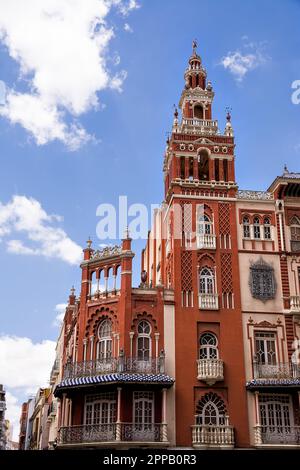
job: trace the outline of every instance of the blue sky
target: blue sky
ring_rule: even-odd
[[[232,122],[236,139],[236,175],[239,186],[244,189],[266,189],[273,179],[282,172],[285,162],[291,171],[299,171],[300,141],[300,105],[291,104],[292,82],[300,78],[300,36],[299,32],[300,2],[293,0],[282,1],[184,0],[140,0],[125,11],[120,6],[130,7],[130,2],[120,1],[120,5],[113,7],[105,17],[107,28],[114,33],[101,53],[110,75],[105,85],[95,86],[99,106],[85,105],[77,112],[67,109],[64,119],[68,126],[74,120],[93,138],[73,151],[61,139],[37,144],[35,135],[23,125],[13,123],[13,112],[0,117],[0,202],[6,207],[15,195],[37,200],[45,212],[62,216],[63,220],[47,220],[48,226],[59,227],[73,243],[82,247],[90,234],[96,247],[101,241],[96,238],[96,208],[101,202],[117,204],[119,195],[127,195],[130,203],[160,203],[163,198],[162,162],[167,130],[171,128],[174,103],[178,103],[184,82],[183,75],[194,38],[198,39],[198,49],[215,91],[214,118],[219,120],[221,131],[225,125],[225,107],[232,106]],[[66,301],[70,287],[74,284],[79,294],[80,268],[59,256],[30,255],[8,251],[8,241],[17,239],[34,250],[36,241],[26,239],[31,229],[16,231],[12,221],[9,232],[1,236],[0,253],[2,272],[0,289],[1,335],[31,338],[32,344],[57,338],[58,328],[52,325],[56,315],[55,306]],[[12,57],[9,40],[17,26],[9,16],[4,27],[0,19],[0,32],[6,30],[6,36],[0,35],[0,80],[5,83],[7,93],[33,93],[33,78],[42,58],[33,50],[35,68],[21,74],[20,65],[25,57]],[[28,385],[15,387],[12,380],[0,371],[0,379],[9,383],[8,390],[20,400],[26,396]],[[140,253],[145,241],[136,241],[134,245],[135,257],[135,283],[139,283]],[[64,67],[50,70],[50,78],[59,85],[64,79]],[[110,86],[115,74],[119,74],[120,83]],[[0,17],[7,6],[0,3]],[[74,37],[74,49],[81,37]],[[45,32],[45,43],[52,40]],[[44,59],[49,52],[45,47]]]

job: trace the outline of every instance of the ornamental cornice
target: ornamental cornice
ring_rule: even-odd
[[[265,191],[261,191],[243,190],[239,190],[237,194],[237,199],[250,200],[258,200],[269,201],[274,200],[274,197],[272,193]]]

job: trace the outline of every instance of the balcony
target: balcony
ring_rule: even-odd
[[[198,359],[197,362],[198,374],[196,379],[204,381],[209,385],[213,385],[215,382],[224,380],[223,364],[223,360],[213,359]]]
[[[4,401],[0,401],[0,412],[5,411],[6,409],[6,402]]]
[[[88,296],[88,300],[95,301],[101,299],[101,300],[106,299],[110,299],[115,297],[120,296],[120,289],[112,289],[110,290],[105,290],[103,291],[97,290],[89,295]]]
[[[168,445],[167,428],[167,424],[146,424],[124,423],[108,423],[110,424],[79,425],[60,428],[58,435],[58,446],[71,446],[75,447],[79,445],[86,446],[102,446],[106,447],[107,445],[116,446],[126,444],[130,446],[139,444],[148,445],[160,445],[164,446]]]
[[[290,307],[291,313],[300,313],[300,296],[291,296],[290,299]]]
[[[205,132],[209,131],[214,134],[217,133],[218,129],[218,121],[216,120],[210,120],[194,118],[184,118],[183,117],[181,126],[181,131],[194,132],[201,131],[205,131]]]
[[[112,358],[70,363],[65,366],[64,375],[63,379],[69,378],[84,377],[108,374],[113,373],[125,373],[154,374],[165,374],[165,359],[163,353],[157,358],[144,361],[140,360],[137,358],[127,358],[123,356],[116,358]]]
[[[254,437],[256,446],[266,446],[270,445],[274,446],[283,445],[290,445],[294,446],[296,445],[300,445],[300,426],[295,426],[275,425],[269,426],[259,425],[254,427]]]
[[[273,365],[271,364],[260,364],[254,361],[253,365],[254,371],[254,379],[278,379],[276,380],[284,379],[289,379],[296,378],[300,377],[300,367],[298,364],[290,363],[278,363]]]
[[[234,448],[234,430],[233,426],[225,425],[214,426],[210,425],[193,425],[192,428],[192,446],[195,448]]]
[[[218,310],[219,308],[218,295],[216,294],[199,294],[199,309],[204,310]]]
[[[216,235],[214,234],[198,234],[197,237],[197,249],[211,249],[215,250],[216,248]]]
[[[51,372],[50,377],[50,383],[52,386],[55,382],[57,377],[58,377],[59,373],[59,361],[57,358],[54,362]]]

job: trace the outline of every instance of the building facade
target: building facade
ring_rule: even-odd
[[[0,384],[0,450],[5,450],[7,442],[6,441],[6,429],[7,431],[5,419],[6,403],[6,393],[4,389],[3,384]]]
[[[94,250],[90,239],[83,253],[80,297],[71,290],[58,345],[55,371],[51,373],[51,391],[49,397],[50,448],[70,449],[74,448],[180,447],[200,449],[213,448],[284,447],[300,445],[300,377],[299,358],[300,307],[300,175],[287,170],[271,184],[267,191],[241,191],[235,179],[235,145],[230,113],[227,113],[225,129],[222,133],[213,113],[214,92],[195,44],[184,75],[185,84],[166,145],[163,165],[165,197],[162,207],[156,210],[145,248],[142,253],[141,282],[137,288],[132,286],[132,268],[133,256],[130,235],[127,231],[121,245]]]
[[[20,422],[19,442],[19,450],[25,450],[26,446],[26,434],[28,418],[28,412],[29,402],[27,401],[22,404]]]

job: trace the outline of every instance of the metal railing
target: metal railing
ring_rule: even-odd
[[[126,423],[121,423],[121,441],[149,442],[168,442],[167,433],[167,425],[159,423],[160,424],[148,424]]]
[[[147,424],[125,423],[109,423],[105,424],[77,425],[65,427],[61,427],[58,434],[58,444],[60,445],[86,443],[116,442],[167,442],[167,425],[159,423]]]
[[[83,377],[107,374],[108,373],[132,373],[155,374],[164,374],[165,370],[165,360],[164,355],[161,354],[158,358],[151,359],[143,361],[138,358],[136,358],[121,356],[117,358],[111,358],[69,363],[66,364],[63,379],[70,378]]]
[[[109,424],[81,425],[77,425],[66,427],[61,427],[58,434],[58,444],[69,444],[97,442],[101,442],[114,441],[116,438],[116,423],[111,423]]]
[[[275,445],[282,444],[293,444],[300,445],[300,426],[273,425],[272,426],[262,425],[258,425],[254,427],[254,433],[255,445],[271,444]]]
[[[213,385],[217,381],[224,380],[223,361],[218,359],[198,359],[197,362],[197,368],[198,374],[197,376],[198,380],[202,380],[206,382],[210,385]]]
[[[209,446],[214,447],[223,446],[227,446],[234,447],[234,430],[233,426],[225,425],[214,426],[210,425],[192,425],[192,446]]]
[[[288,363],[266,364],[261,364],[255,361],[253,362],[254,376],[255,379],[283,379],[300,378],[300,365],[293,363]]]
[[[199,307],[200,309],[209,310],[215,310],[219,309],[218,295],[216,294],[199,294]]]

